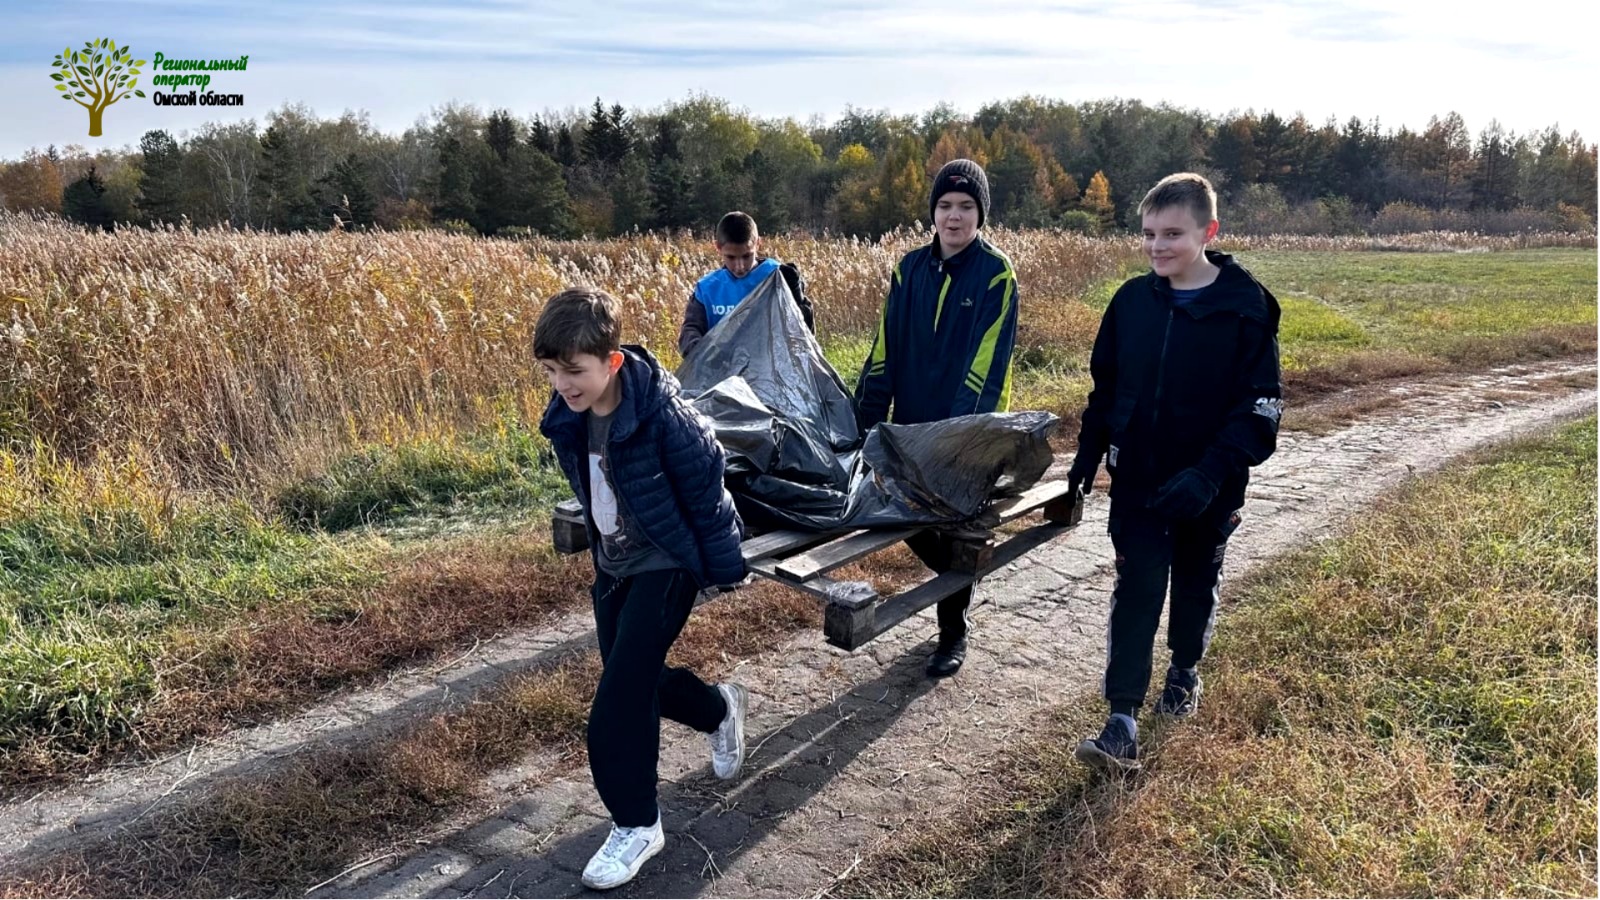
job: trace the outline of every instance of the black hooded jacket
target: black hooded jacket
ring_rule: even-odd
[[[1200,296],[1182,307],[1175,305],[1169,280],[1152,272],[1130,279],[1117,291],[1104,314],[1090,360],[1093,383],[1079,437],[1079,454],[1105,455],[1115,500],[1143,506],[1176,473],[1195,466],[1220,488],[1211,510],[1232,511],[1242,506],[1249,468],[1262,462],[1274,451],[1282,408],[1278,332],[1281,308],[1273,295],[1229,255],[1207,250],[1207,258],[1221,270],[1216,279]]]

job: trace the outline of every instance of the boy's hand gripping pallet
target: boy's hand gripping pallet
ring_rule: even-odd
[[[845,650],[855,650],[916,613],[953,594],[1081,522],[1083,500],[1070,492],[1065,481],[1042,482],[1018,496],[997,501],[992,508],[1002,524],[1042,510],[1042,522],[1010,536],[926,526],[823,532],[773,531],[745,540],[741,547],[750,572],[811,594],[825,601],[824,632],[826,641]],[[837,582],[825,574],[931,528],[949,545],[953,568],[921,584],[884,599],[862,583]],[[588,539],[581,508],[574,499],[559,504],[552,519],[553,546],[564,554],[587,549]]]

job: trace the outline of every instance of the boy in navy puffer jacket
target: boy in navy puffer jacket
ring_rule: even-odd
[[[603,670],[591,710],[587,736],[591,770],[597,790],[614,819],[611,834],[586,867],[581,880],[592,889],[610,889],[631,880],[665,842],[655,796],[661,715],[710,735],[714,774],[733,779],[743,763],[747,691],[736,684],[707,685],[690,670],[666,666],[665,659],[702,589],[741,582],[746,573],[740,545],[743,528],[723,483],[724,455],[709,423],[679,397],[677,381],[643,347],[621,347],[619,303],[604,291],[578,287],[549,299],[535,327],[534,354],[555,390],[540,426],[585,512],[596,575],[592,593]]]

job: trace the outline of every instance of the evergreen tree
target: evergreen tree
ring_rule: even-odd
[[[620,104],[613,104],[609,113],[609,141],[606,151],[606,162],[619,166],[633,153],[638,142],[633,121]]]
[[[181,215],[181,202],[183,155],[176,141],[164,129],[145,132],[140,143],[142,177],[139,183],[139,191],[136,203],[144,221],[148,223],[177,222]]]
[[[264,193],[267,226],[280,231],[295,231],[327,228],[329,223],[323,220],[312,192],[311,175],[311,161],[300,135],[282,122],[274,122],[261,137],[262,161],[260,188]]]
[[[508,160],[512,149],[517,144],[517,126],[508,111],[501,109],[491,114],[485,125],[485,142],[503,164]]]
[[[610,118],[598,97],[594,101],[592,110],[581,140],[582,160],[589,163],[602,165],[611,162],[610,156],[615,140],[612,132],[613,126]]]
[[[336,216],[344,228],[368,228],[374,224],[376,201],[369,185],[369,175],[366,167],[355,154],[351,153],[338,163],[332,171],[318,180],[316,197],[322,213],[330,225]]]
[[[109,231],[113,226],[113,216],[106,199],[106,187],[92,163],[86,175],[68,185],[64,191],[62,203],[64,215],[70,220]]]
[[[657,118],[655,132],[649,144],[649,180],[653,227],[673,229],[691,226],[693,212],[690,181],[683,161],[680,145],[683,124],[669,112]]]
[[[528,140],[529,145],[552,159],[557,153],[555,134],[548,124],[539,117],[535,117],[531,122]]]
[[[580,160],[578,149],[573,137],[571,129],[568,125],[564,124],[559,127],[556,136],[556,160],[565,170],[577,165]]]
[[[460,136],[448,133],[439,141],[439,155],[440,165],[433,217],[436,222],[463,221],[477,228],[481,225],[474,185],[478,167],[474,165],[472,145]]]
[[[504,224],[526,227],[541,234],[553,237],[567,237],[574,234],[573,209],[561,167],[555,160],[531,146],[522,146],[513,151],[509,176],[507,212],[503,212]]]
[[[1476,167],[1472,184],[1472,206],[1479,209],[1508,210],[1516,205],[1516,178],[1513,139],[1496,120],[1492,120],[1480,134],[1476,149]]]

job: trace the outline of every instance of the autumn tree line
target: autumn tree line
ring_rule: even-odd
[[[1456,112],[1433,118],[1421,131],[1353,118],[1342,124],[1250,111],[1223,115],[1126,100],[1069,103],[1033,97],[991,103],[968,117],[945,105],[915,116],[849,109],[833,123],[759,118],[716,97],[699,95],[643,112],[596,100],[591,109],[526,116],[456,104],[436,109],[399,135],[377,131],[364,113],[321,119],[303,106],[286,106],[256,121],[207,125],[177,138],[163,129],[147,132],[135,148],[89,154],[78,147],[40,149],[0,165],[0,201],[6,209],[53,211],[89,225],[186,223],[290,231],[341,228],[433,228],[490,235],[608,236],[638,230],[706,229],[730,208],[751,211],[767,232],[789,230],[876,235],[926,218],[929,177],[948,158],[973,157],[991,173],[993,222],[1020,227],[1057,227],[1100,234],[1137,227],[1137,200],[1159,176],[1182,169],[1203,172],[1220,188],[1228,230],[1259,233],[1354,234],[1450,229],[1496,233],[1593,229],[1596,215],[1596,145],[1554,127],[1519,135],[1492,121],[1474,135]]]

